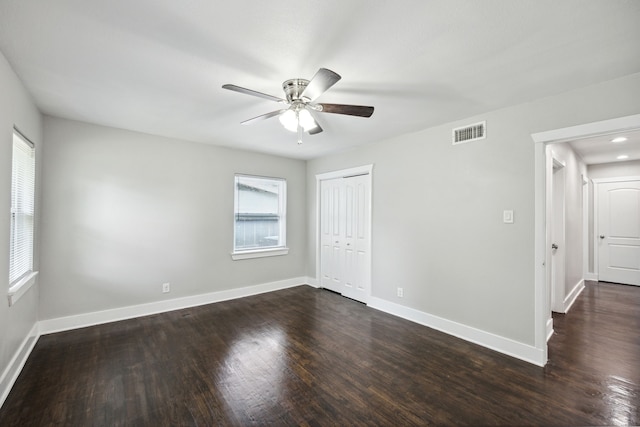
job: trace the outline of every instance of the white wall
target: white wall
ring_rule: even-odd
[[[534,145],[530,134],[538,132],[639,113],[640,73],[557,96],[472,117],[308,162],[307,183],[310,224],[315,224],[316,201],[314,176],[319,173],[373,163],[373,260],[372,291],[374,296],[452,321],[530,345],[535,344],[534,301]],[[457,146],[451,145],[451,131],[454,127],[473,123],[487,119],[487,139]],[[309,274],[315,277],[316,238],[314,228],[309,227]],[[502,210],[515,210],[515,224],[502,224]],[[404,287],[404,298],[396,297],[396,287]]]
[[[589,179],[597,179],[621,177],[640,176],[640,160],[636,160],[634,161],[630,161],[610,163],[590,165],[588,167],[588,173]]]
[[[306,229],[305,162],[165,138],[45,116],[44,130],[47,147],[44,160],[42,218],[43,216],[40,315],[43,320],[237,288],[304,276],[306,272]],[[234,173],[287,178],[289,255],[232,262],[234,183]],[[171,282],[171,293],[160,293],[163,282]]]
[[[12,358],[22,349],[21,344],[30,338],[30,333],[37,321],[38,285],[32,286],[13,306],[9,307],[7,298],[9,270],[9,262],[11,179],[11,170],[13,127],[15,126],[36,145],[36,161],[37,187],[39,189],[43,149],[42,142],[42,120],[37,108],[6,60],[0,52],[0,253],[0,283],[3,288],[0,301],[0,402],[11,378],[16,372],[17,366],[11,363]],[[37,247],[38,243],[38,224],[36,224],[36,256],[34,262],[36,270],[38,267]],[[36,198],[36,217],[40,215],[39,202],[40,192],[37,188]]]

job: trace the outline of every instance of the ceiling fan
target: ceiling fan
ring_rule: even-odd
[[[224,84],[222,88],[278,102],[288,106],[244,121],[240,124],[249,124],[262,120],[278,116],[280,121],[285,128],[298,134],[298,144],[302,144],[302,135],[304,131],[313,136],[323,131],[314,116],[315,112],[349,115],[363,117],[370,117],[374,111],[374,107],[368,106],[337,104],[315,103],[314,101],[341,79],[340,75],[326,68],[320,68],[311,80],[297,78],[286,80],[282,86],[285,93],[285,99],[231,84]]]

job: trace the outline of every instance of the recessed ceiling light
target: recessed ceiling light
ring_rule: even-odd
[[[627,141],[627,138],[625,137],[617,137],[611,140],[612,143],[618,143],[622,142]]]
[[[627,155],[621,155],[617,156],[617,159],[619,160],[623,160],[628,159],[629,156]]]

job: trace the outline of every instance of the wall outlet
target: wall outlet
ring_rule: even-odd
[[[397,289],[397,296],[399,297],[403,297],[403,288],[399,287]]]
[[[166,282],[168,283],[163,283],[162,287],[162,291],[163,293],[167,293],[170,292],[170,283]]]

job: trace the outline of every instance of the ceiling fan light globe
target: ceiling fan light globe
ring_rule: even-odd
[[[280,115],[279,120],[284,127],[288,130],[292,132],[297,132],[298,123],[298,119],[295,112],[292,110],[287,110],[286,112]]]
[[[302,109],[299,113],[299,118],[300,124],[303,128],[305,132],[307,132],[312,129],[316,127],[316,125],[315,121],[308,110],[304,109]]]

